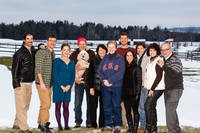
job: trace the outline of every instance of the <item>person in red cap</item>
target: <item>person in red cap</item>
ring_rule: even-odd
[[[82,77],[84,79],[82,80],[75,78],[75,110],[75,122],[76,124],[74,128],[76,128],[80,127],[83,120],[82,119],[82,113],[81,106],[83,101],[84,89],[86,92],[87,110],[86,117],[87,118],[86,123],[86,127],[91,127],[90,115],[89,108],[90,110],[89,101],[89,89],[87,81],[88,69],[89,68],[85,68],[82,66],[77,64],[77,57],[80,52],[84,50],[89,54],[89,58],[88,62],[90,63],[93,58],[94,56],[95,58],[95,53],[87,47],[87,40],[83,37],[79,37],[81,38],[78,38],[77,44],[79,48],[78,48],[70,55],[70,59],[71,59],[75,62],[76,66],[76,71],[82,70],[86,70],[85,71]]]

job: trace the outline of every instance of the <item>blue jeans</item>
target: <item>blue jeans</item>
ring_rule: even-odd
[[[116,126],[114,127],[118,126],[122,126],[121,105],[121,92],[122,88],[120,87],[103,87],[102,92],[103,103],[104,117],[104,125],[107,126],[111,126],[109,127]]]
[[[146,118],[144,106],[145,103],[148,95],[148,91],[146,88],[145,89],[143,85],[141,89],[141,94],[140,98],[138,112],[139,110],[140,119],[139,120],[141,128],[142,127],[146,127]]]
[[[75,84],[75,109],[74,107],[75,115],[75,123],[81,124],[83,120],[82,119],[82,112],[81,108],[83,100],[84,90],[86,91],[86,97],[87,107],[87,111],[86,118],[87,116],[86,125],[88,124],[92,124],[90,122],[90,115],[89,108],[90,110],[89,103],[89,89],[87,85],[88,84],[84,84],[82,83],[80,84]]]

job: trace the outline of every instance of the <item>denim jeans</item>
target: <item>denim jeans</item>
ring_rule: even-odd
[[[121,89],[123,88],[119,87],[103,87],[102,92],[103,102],[104,118],[104,125],[107,126],[111,126],[109,127],[115,126],[113,127],[120,126],[121,128],[122,124],[122,118],[121,114],[122,116],[121,109]]]
[[[145,89],[143,85],[141,89],[141,94],[139,104],[139,108],[138,109],[140,117],[139,122],[140,120],[140,126],[142,127],[146,127],[146,117],[145,112],[144,105],[146,101],[148,93],[148,91],[146,88]]]
[[[81,124],[83,120],[82,119],[82,112],[81,108],[83,100],[84,90],[86,91],[86,95],[87,109],[86,118],[87,118],[86,122],[86,126],[87,124],[91,124],[90,121],[90,114],[89,109],[90,111],[89,100],[89,89],[87,84],[86,84],[80,83],[82,84],[75,84],[75,109],[74,107],[75,115],[75,123]]]

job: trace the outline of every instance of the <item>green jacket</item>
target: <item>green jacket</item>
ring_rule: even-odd
[[[35,80],[36,84],[40,84],[37,74],[38,76],[38,73],[41,73],[42,75],[42,77],[47,88],[51,88],[52,84],[53,77],[52,76],[53,59],[55,58],[55,54],[53,50],[52,52],[47,48],[43,49],[38,50],[35,56]]]

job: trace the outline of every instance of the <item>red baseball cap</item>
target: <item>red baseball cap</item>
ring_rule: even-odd
[[[87,42],[86,38],[82,37],[80,37],[79,39],[78,37],[77,45],[79,45],[80,41],[84,41],[86,44],[87,46]]]

